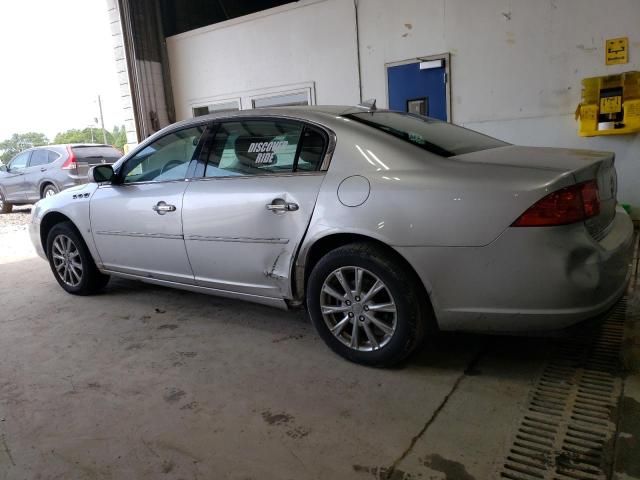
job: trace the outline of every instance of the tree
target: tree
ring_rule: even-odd
[[[8,139],[0,143],[0,151],[3,151],[0,155],[0,161],[6,163],[19,152],[32,147],[37,146],[47,145],[49,142],[47,138],[44,134],[36,132],[26,132],[28,133],[19,134],[15,133]]]
[[[99,128],[92,128],[88,127],[84,129],[71,129],[57,134],[52,143],[59,144],[82,143],[104,143],[103,129]],[[122,150],[126,141],[126,131],[124,125],[119,127],[115,125],[112,132],[105,130],[107,144],[112,145],[118,149]]]
[[[120,128],[116,125],[113,129],[112,133],[113,141],[113,146],[117,148],[123,152],[124,146],[127,142],[126,130],[123,124]]]
[[[88,127],[82,130],[78,129],[71,129],[57,134],[54,138],[53,143],[58,144],[87,143],[97,143],[101,144],[104,143],[104,138],[102,129],[98,128],[90,128]],[[105,130],[107,142],[107,144],[113,144],[113,139],[111,133]]]

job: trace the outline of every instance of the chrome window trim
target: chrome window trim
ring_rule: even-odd
[[[98,188],[126,187],[140,185],[159,184],[178,183],[182,183],[190,181],[190,178],[183,178],[185,179],[173,180],[151,181],[134,182],[118,184],[114,184],[109,182],[100,183]]]
[[[221,180],[239,180],[273,178],[297,177],[304,176],[323,176],[327,173],[324,171],[315,171],[311,172],[300,172],[278,173],[254,175],[221,176],[219,177],[192,177],[186,180],[189,182],[212,181]]]

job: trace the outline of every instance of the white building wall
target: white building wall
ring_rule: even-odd
[[[386,99],[384,63],[447,52],[451,53],[452,121],[511,142],[525,145],[587,148],[615,151],[619,178],[620,200],[640,207],[640,135],[585,138],[578,137],[574,113],[580,101],[582,78],[640,69],[640,1],[636,0],[443,0],[359,0],[359,9],[363,96]],[[630,63],[626,65],[605,66],[604,40],[629,35],[630,45]]]
[[[616,151],[621,201],[640,207],[640,135],[587,138],[578,138],[574,112],[579,102],[582,78],[640,69],[640,0],[393,0],[358,0],[358,6],[362,86],[363,98],[377,98],[380,105],[387,105],[385,63],[451,52],[452,121],[518,144],[601,149]],[[262,88],[304,82],[315,82],[317,104],[355,104],[359,99],[354,0],[308,0],[168,38],[168,45],[177,116],[182,119],[191,116],[191,105],[195,102]],[[604,39],[628,35],[630,42],[630,64],[607,67],[604,60]]]
[[[127,64],[125,56],[123,35],[117,1],[115,0],[106,0],[109,19],[112,36],[112,41],[114,48],[114,55],[119,81],[121,96],[121,105],[124,115],[124,121],[127,138],[127,149],[136,144],[138,140],[134,115]]]
[[[247,94],[267,88],[277,91],[279,87],[315,83],[316,104],[353,104],[359,102],[359,95],[355,33],[355,10],[352,2],[343,0],[315,1],[288,5],[170,37],[167,44],[177,119],[190,117],[192,105],[225,98],[246,98]]]

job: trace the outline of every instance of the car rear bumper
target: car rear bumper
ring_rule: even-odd
[[[628,266],[631,262],[634,236],[632,223],[625,211],[619,207],[605,237],[597,241],[590,236],[582,223],[559,227],[523,228],[509,228],[497,239],[486,247],[468,248],[455,247],[445,248],[411,247],[396,248],[415,268],[427,287],[440,328],[444,330],[456,330],[490,332],[523,332],[560,329],[598,315],[608,310],[624,293],[630,274]]]
[[[88,176],[84,175],[75,175],[69,174],[65,179],[62,188],[63,190],[69,188],[80,185],[88,183]]]

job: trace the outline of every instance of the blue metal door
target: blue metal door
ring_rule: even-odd
[[[390,67],[387,68],[388,81],[389,109],[422,114],[446,121],[447,117],[446,82],[445,66],[420,70],[420,62],[413,63]]]

